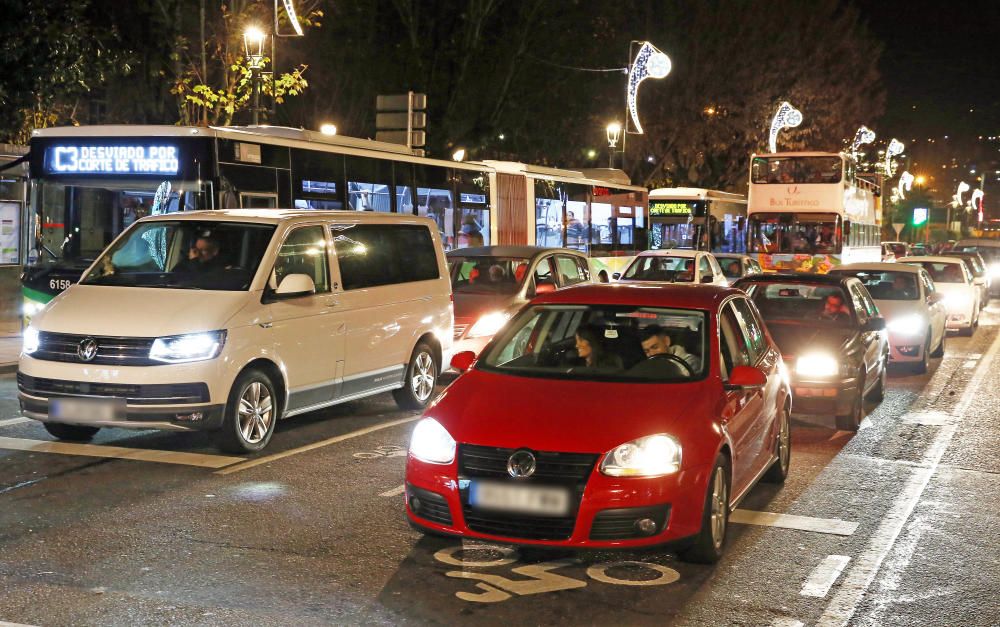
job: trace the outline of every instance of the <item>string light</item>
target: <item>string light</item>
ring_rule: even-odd
[[[669,57],[647,41],[642,44],[629,70],[627,90],[627,107],[637,133],[643,134],[637,110],[637,95],[640,84],[647,78],[663,78],[668,75],[672,67]]]
[[[769,136],[769,148],[771,153],[777,152],[776,142],[779,131],[785,128],[791,128],[799,126],[803,119],[802,113],[787,101],[783,101],[780,105],[772,121]]]
[[[303,36],[304,33],[300,24],[295,10],[293,0],[283,0],[284,7],[290,22],[295,30],[297,36]]]

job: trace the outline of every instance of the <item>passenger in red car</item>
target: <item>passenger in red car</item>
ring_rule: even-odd
[[[587,367],[623,369],[622,359],[617,355],[607,351],[601,343],[599,331],[589,327],[580,327],[575,334],[577,354]]]

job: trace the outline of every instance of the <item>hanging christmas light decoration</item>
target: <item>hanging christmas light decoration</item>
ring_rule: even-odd
[[[647,41],[642,44],[629,70],[627,90],[627,107],[633,123],[635,132],[641,134],[643,133],[637,110],[637,95],[640,84],[647,78],[663,78],[668,75],[672,67],[669,57]]]
[[[771,153],[777,152],[776,142],[779,131],[785,128],[791,128],[799,126],[803,119],[802,113],[788,102],[784,100],[780,105],[775,115],[772,120],[769,136],[769,148]]]
[[[905,147],[903,143],[894,138],[890,142],[885,154],[885,175],[890,178],[893,174],[894,170],[892,162],[892,158],[903,153]]]
[[[904,191],[911,191],[915,176],[905,170],[900,176],[897,186],[900,199],[905,199],[905,195]]]
[[[970,186],[963,181],[958,184],[956,193],[953,197],[953,206],[957,208],[962,206],[962,194],[970,190]]]
[[[290,23],[295,31],[296,36],[303,36],[304,34],[303,30],[296,13],[293,0],[282,0],[284,7]],[[277,6],[275,6],[275,13],[276,27],[277,25]]]
[[[984,193],[982,189],[977,189],[972,191],[970,199],[970,203],[972,210],[977,211],[978,221],[982,222],[984,217],[983,212],[983,199]]]
[[[863,125],[857,131],[852,143],[851,152],[856,153],[862,144],[872,144],[876,137],[875,132]]]

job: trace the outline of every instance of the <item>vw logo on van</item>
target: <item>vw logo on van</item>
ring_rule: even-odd
[[[81,361],[88,362],[94,359],[98,351],[98,344],[96,340],[92,338],[86,338],[81,340],[77,348],[77,354]]]
[[[514,452],[508,459],[507,468],[508,474],[514,478],[526,478],[532,476],[536,469],[536,459],[534,455],[531,451],[522,449]]]

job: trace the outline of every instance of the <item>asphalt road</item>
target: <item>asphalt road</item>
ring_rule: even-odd
[[[205,436],[148,432],[102,431],[89,447],[55,445],[38,423],[20,420],[13,377],[0,378],[0,621],[41,625],[100,624],[308,625],[317,624],[491,624],[866,625],[997,625],[1000,621],[1000,525],[996,525],[1000,470],[1000,423],[995,409],[1000,393],[1000,308],[989,310],[974,338],[949,337],[946,354],[926,375],[893,374],[887,399],[870,411],[858,434],[834,431],[831,418],[794,424],[791,476],[785,486],[759,485],[740,506],[723,561],[714,567],[683,564],[670,554],[656,551],[575,553],[528,550],[424,537],[406,525],[401,492],[406,447],[415,414],[397,411],[388,395],[296,418],[280,424],[265,456],[240,460],[219,455]]]

